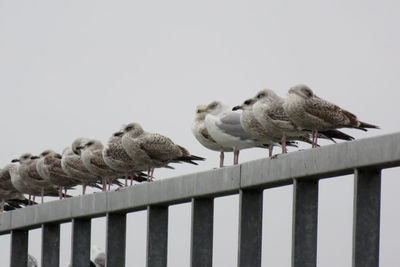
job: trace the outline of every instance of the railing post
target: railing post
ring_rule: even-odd
[[[147,260],[146,267],[167,267],[167,256],[168,234],[168,206],[148,206],[147,213],[148,217],[147,226]]]
[[[315,267],[317,263],[317,232],[318,210],[318,180],[301,180],[295,179],[293,183],[293,189],[294,193],[293,200],[292,238],[292,267]]]
[[[208,267],[212,266],[213,238],[213,226],[214,204],[214,198],[204,199],[198,198],[200,199],[192,199],[191,220],[191,247],[190,251],[191,259],[191,267]]]
[[[239,216],[238,257],[238,267],[257,267],[261,266],[262,235],[262,222],[263,200],[263,190],[240,190]]]
[[[355,169],[354,188],[354,198],[353,221],[353,248],[352,267],[375,267],[379,266],[379,250],[380,228],[380,205],[381,183],[381,169]]]
[[[91,234],[91,222],[90,218],[85,218],[81,219],[72,219],[72,245],[71,254],[72,252],[71,261],[72,267],[90,267],[90,256],[91,248],[90,250]]]
[[[12,231],[11,232],[11,253],[10,266],[13,267],[25,267],[27,266],[28,254],[28,230],[14,230]]]
[[[111,213],[107,213],[107,222],[106,245],[106,266],[111,267],[125,267],[126,243],[126,213],[119,214]]]
[[[42,224],[42,249],[41,253],[42,257],[42,262],[41,267],[48,267],[59,266],[59,259],[60,237],[60,224]]]

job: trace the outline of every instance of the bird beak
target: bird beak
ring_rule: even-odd
[[[117,136],[115,137],[123,135],[123,132],[118,132],[113,134],[115,135],[113,136]]]
[[[29,159],[38,159],[40,157],[38,156],[33,156]]]
[[[202,113],[207,111],[207,108],[201,108],[197,110],[197,113]]]
[[[21,161],[18,159],[14,159],[11,161],[12,163],[19,162]]]
[[[240,109],[243,109],[243,107],[239,105],[234,107],[233,106],[232,111],[235,111]]]

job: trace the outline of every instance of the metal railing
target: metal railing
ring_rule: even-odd
[[[381,169],[400,166],[400,133],[381,136],[280,155],[274,159],[261,159],[234,166],[181,176],[133,186],[116,191],[103,192],[55,201],[0,214],[0,234],[11,234],[11,267],[25,267],[27,263],[28,241],[28,230],[42,227],[42,266],[59,266],[60,223],[72,221],[72,266],[84,267],[89,266],[90,252],[91,218],[106,216],[107,221],[106,238],[106,265],[114,267],[125,266],[126,220],[126,213],[147,209],[147,248],[146,261],[148,267],[167,267],[168,206],[180,203],[192,202],[190,263],[192,267],[201,267],[212,266],[214,197],[239,194],[239,228],[238,267],[261,266],[262,222],[263,190],[284,185],[293,184],[292,267],[305,267],[316,266],[317,259],[318,180],[321,179],[354,173],[353,267],[370,267],[379,265],[380,201]]]

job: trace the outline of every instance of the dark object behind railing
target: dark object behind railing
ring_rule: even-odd
[[[281,155],[274,159],[265,159],[248,162],[235,166],[182,176],[134,186],[117,191],[103,192],[42,204],[0,214],[0,234],[11,233],[11,267],[27,266],[28,230],[42,227],[42,266],[59,266],[60,223],[72,221],[72,252],[71,261],[74,266],[89,267],[91,218],[107,216],[106,245],[107,265],[112,267],[125,266],[126,220],[126,213],[147,209],[147,254],[146,258],[148,267],[167,267],[168,213],[168,205],[188,202],[192,202],[191,267],[203,267],[212,265],[213,237],[213,199],[218,196],[239,194],[239,245],[238,266],[243,267],[261,266],[263,190],[293,183],[293,212],[292,267],[306,267],[317,266],[318,179],[355,173],[354,198],[353,253],[353,267],[370,267],[379,265],[379,237],[381,169],[400,166],[400,133],[391,134]]]

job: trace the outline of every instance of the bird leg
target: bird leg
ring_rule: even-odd
[[[240,150],[234,150],[234,165],[237,165],[238,163],[239,154]]]
[[[64,187],[64,198],[66,198],[67,194],[67,187]]]
[[[125,187],[129,186],[128,185],[128,173],[126,173],[125,178]]]
[[[317,147],[318,133],[318,131],[317,130],[313,130],[312,133],[312,148],[313,148]]]
[[[315,132],[316,131],[312,130],[312,148],[316,147],[314,146],[315,140]]]
[[[31,194],[29,194],[28,201],[28,205],[29,205],[33,204],[31,202]]]
[[[282,142],[281,140],[282,146],[282,154],[287,153],[286,142],[286,135],[284,132],[282,136]]]
[[[131,174],[130,177],[130,186],[134,185],[133,184],[134,178],[135,178],[135,174]]]
[[[60,199],[64,198],[62,196],[62,187],[59,187],[59,191],[58,189],[59,193],[59,199]]]
[[[106,183],[108,184],[108,191],[112,190],[111,189],[111,181],[108,180],[110,179],[106,179]]]
[[[86,184],[82,184],[82,195],[85,195],[86,189]]]
[[[149,168],[147,172],[147,182],[150,182],[150,176],[151,168]]]
[[[156,169],[152,168],[151,167],[150,180],[151,181],[153,181],[153,177],[154,171]]]
[[[224,164],[224,153],[222,150],[220,153],[220,168],[222,168]]]
[[[1,201],[1,205],[0,212],[3,212],[4,211],[5,201],[3,198]]]
[[[104,177],[102,180],[103,188],[102,186],[102,191],[106,191],[106,180]]]
[[[41,192],[41,203],[43,204],[44,193],[44,189],[42,187]],[[34,195],[33,201],[35,201],[35,197]]]
[[[272,158],[273,156],[273,145],[271,145],[268,147],[269,153],[269,157]]]
[[[315,130],[315,140],[314,147],[318,147],[318,132],[319,131]]]

